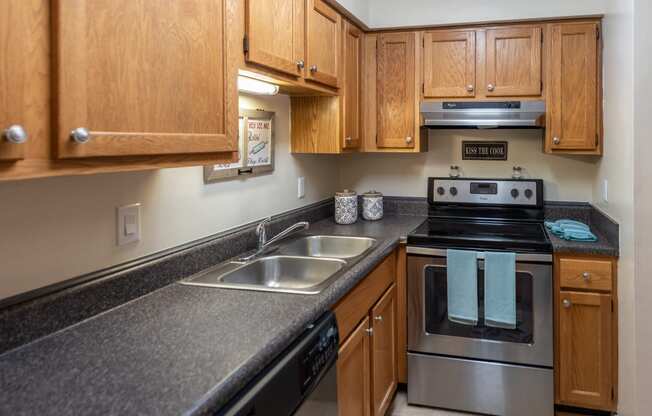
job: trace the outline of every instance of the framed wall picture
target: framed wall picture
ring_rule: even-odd
[[[204,166],[204,183],[210,183],[233,178],[239,178],[267,173],[274,170],[274,149],[275,113],[261,110],[249,110],[241,109],[239,117],[239,129],[238,136],[239,158],[236,162]]]

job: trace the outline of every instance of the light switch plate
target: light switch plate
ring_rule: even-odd
[[[602,196],[603,202],[608,203],[608,180],[606,179],[604,179],[603,183]]]
[[[117,244],[120,246],[140,241],[141,237],[141,225],[140,212],[141,204],[139,203],[123,206],[117,208]]]
[[[305,197],[305,177],[298,177],[298,183],[297,196],[300,200],[301,199]]]

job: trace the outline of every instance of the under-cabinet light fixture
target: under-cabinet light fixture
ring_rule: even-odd
[[[274,95],[278,94],[279,90],[279,86],[266,82],[255,79],[242,76],[238,76],[238,90],[245,93],[249,94],[262,95]]]

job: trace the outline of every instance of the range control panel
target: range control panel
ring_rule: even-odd
[[[479,179],[457,178],[429,178],[428,189],[429,203],[436,204],[460,204],[483,205],[512,206],[539,207],[543,206],[543,181],[538,179]]]

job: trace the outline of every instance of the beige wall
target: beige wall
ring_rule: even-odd
[[[541,178],[545,180],[545,196],[546,200],[593,201],[592,183],[595,179],[599,159],[594,157],[579,157],[547,155],[542,152],[542,130],[431,130],[429,136],[429,152],[420,155],[376,154],[346,155],[340,167],[340,181],[342,186],[362,192],[375,188],[387,195],[406,196],[426,196],[426,179],[430,176],[448,176],[450,164],[460,165],[464,177],[511,177],[512,167],[516,165],[523,167],[525,176],[532,178]],[[508,140],[508,161],[461,161],[461,148],[463,140]]]
[[[552,17],[595,14],[603,13],[609,0],[559,0],[537,1],[509,0],[459,0],[453,1],[437,0],[336,0],[357,16],[371,28],[382,27],[443,24]]]
[[[168,248],[273,214],[321,200],[332,195],[338,184],[332,173],[337,167],[337,157],[295,156],[289,155],[289,100],[286,95],[257,100],[241,96],[241,107],[276,111],[277,122],[276,169],[273,174],[247,179],[204,185],[201,167],[172,169],[150,172],[94,175],[85,177],[54,178],[20,182],[0,183],[0,200],[2,204],[0,219],[0,259],[0,298],[5,298],[15,294],[60,281]],[[142,240],[138,243],[121,247],[116,246],[116,206],[142,202]],[[297,199],[297,176],[305,176],[306,199]]]
[[[650,414],[652,407],[652,347],[652,325],[650,321],[652,317],[652,190],[650,186],[652,179],[652,165],[649,160],[652,153],[652,139],[650,133],[650,118],[652,114],[652,104],[649,99],[652,95],[652,30],[650,24],[652,17],[652,6],[649,0],[635,0],[634,67],[634,84],[635,88],[634,101],[635,177],[634,184],[635,210],[636,271],[635,292],[637,390],[637,415]]]

